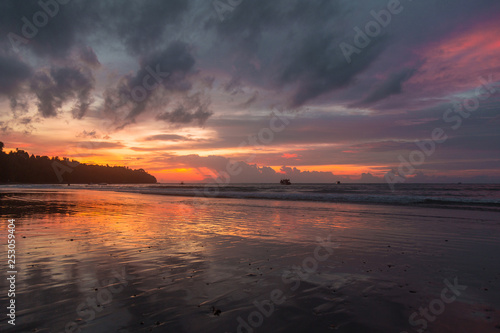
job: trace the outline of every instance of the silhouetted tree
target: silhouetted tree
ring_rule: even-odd
[[[103,166],[82,164],[75,161],[71,161],[67,158],[59,159],[59,157],[36,156],[30,155],[25,151],[17,149],[6,154],[3,150],[4,144],[0,141],[0,183],[41,183],[45,184],[56,183],[118,183],[122,184],[127,183],[157,183],[156,178],[142,169],[136,170],[121,166],[110,167],[109,165]]]

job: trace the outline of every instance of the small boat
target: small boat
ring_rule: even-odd
[[[339,181],[337,181],[337,184],[341,184],[341,182]]]
[[[281,185],[291,185],[290,179],[281,179],[280,182]]]
[[[181,180],[180,185],[184,185],[184,182],[182,181]]]

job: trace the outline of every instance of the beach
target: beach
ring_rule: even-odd
[[[9,218],[15,220],[16,248],[16,326],[10,325],[5,314],[1,314],[0,331],[6,332],[331,332],[500,332],[499,252],[500,214],[496,209],[463,209],[459,206],[444,207],[293,200],[195,197],[85,188],[7,187],[0,190],[2,274],[7,273],[7,227]],[[8,280],[1,278],[0,303],[6,314]]]
[[[500,1],[326,0],[267,1],[221,0],[1,0],[0,5],[0,223],[0,333],[500,333]]]

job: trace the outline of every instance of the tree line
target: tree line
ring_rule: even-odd
[[[0,141],[0,183],[24,183],[43,184],[66,183],[84,184],[95,183],[121,184],[132,183],[157,183],[156,178],[142,169],[136,170],[121,166],[108,166],[84,164],[76,161],[71,161],[67,158],[60,159],[59,157],[38,156],[30,155],[26,151],[17,149],[8,153],[3,152],[4,143]]]

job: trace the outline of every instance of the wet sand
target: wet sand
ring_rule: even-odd
[[[496,212],[397,206],[293,202],[267,200],[205,199],[82,190],[5,190],[0,190],[2,258],[6,258],[6,237],[7,219],[16,218],[16,261],[18,272],[16,299],[16,327],[9,325],[4,313],[1,317],[0,331],[7,332],[228,332],[419,332],[500,332],[500,259],[500,214]],[[0,303],[4,310],[8,300],[6,292],[1,292]],[[7,270],[7,259],[0,261],[2,277]],[[8,290],[7,280],[2,278],[0,284],[1,290]]]

